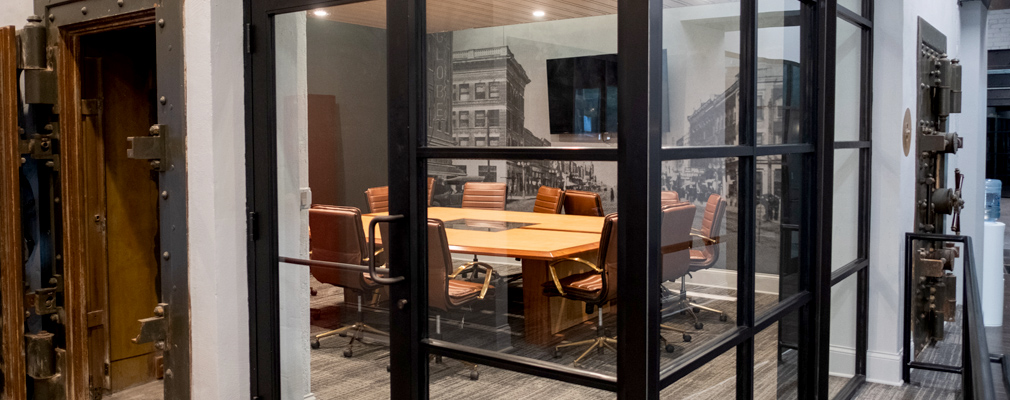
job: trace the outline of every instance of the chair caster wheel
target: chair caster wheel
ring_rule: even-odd
[[[676,347],[675,346],[671,344],[667,344],[665,347],[665,351],[668,353],[674,353],[676,349]]]
[[[561,351],[559,349],[555,349],[553,354],[554,358],[561,358]]]
[[[345,333],[339,333],[338,336],[341,337],[347,337],[347,334]]]
[[[386,368],[387,373],[391,372],[391,366],[392,365],[388,364],[387,363]]]
[[[435,362],[436,364],[440,364],[443,363],[443,359],[441,355],[437,355],[436,357],[435,355]]]
[[[700,313],[700,308],[696,307],[693,307],[692,310],[695,313]]]
[[[700,330],[703,329],[704,324],[700,322],[696,322],[694,325],[694,327],[696,330]]]
[[[321,345],[319,341],[319,339],[313,338],[310,342],[310,347],[313,349],[319,349]]]
[[[683,334],[682,338],[684,342],[691,342],[692,338],[691,336],[687,334]]]
[[[348,358],[352,357],[353,353],[351,349],[345,349],[343,352],[343,356],[346,358]]]
[[[479,378],[479,372],[475,370],[472,370],[469,375],[469,379],[473,381],[477,381]]]
[[[724,322],[726,322],[728,319],[727,315],[723,314],[722,313],[719,317],[719,321]]]

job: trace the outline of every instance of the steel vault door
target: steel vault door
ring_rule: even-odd
[[[35,0],[35,14],[23,28],[0,27],[0,255],[0,295],[2,299],[3,397],[8,399],[45,398],[92,399],[101,394],[90,389],[103,386],[92,381],[108,374],[89,364],[88,329],[97,317],[87,309],[85,273],[87,266],[86,226],[93,223],[81,194],[88,176],[80,171],[88,158],[82,135],[84,116],[95,114],[91,103],[81,99],[80,36],[142,25],[154,25],[157,66],[157,124],[148,132],[136,132],[129,157],[147,159],[158,176],[158,209],[160,250],[161,303],[151,316],[137,323],[137,343],[154,342],[157,349],[164,349],[164,375],[165,399],[190,398],[190,343],[187,256],[184,85],[182,42],[182,1],[172,0],[145,2],[126,0],[92,0],[70,1]]]

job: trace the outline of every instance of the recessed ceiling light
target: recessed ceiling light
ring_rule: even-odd
[[[537,10],[532,12],[533,16],[537,17],[541,17],[545,16],[545,12],[541,10]]]
[[[316,10],[312,13],[316,16],[320,17],[324,17],[330,15],[330,13],[324,10]]]

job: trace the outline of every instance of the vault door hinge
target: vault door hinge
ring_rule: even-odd
[[[154,310],[154,316],[148,318],[140,319],[141,327],[140,331],[137,337],[131,340],[135,344],[139,344],[153,342],[157,350],[167,350],[166,342],[168,330],[168,323],[165,316],[168,304],[164,303],[159,303]]]
[[[158,171],[162,170],[161,164],[166,160],[166,151],[165,138],[167,131],[167,126],[163,125],[152,125],[149,131],[150,136],[145,136],[127,137],[128,142],[132,144],[132,148],[127,150],[127,157],[133,159],[143,159],[150,160],[150,165],[152,169]]]

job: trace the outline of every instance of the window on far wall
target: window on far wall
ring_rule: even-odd
[[[455,112],[452,112],[452,121],[453,127],[458,127],[457,112],[453,111]]]
[[[484,127],[485,125],[485,111],[481,110],[475,112],[475,120],[474,127]]]
[[[475,100],[484,100],[486,97],[486,84],[484,83],[476,83],[474,87],[475,93]]]
[[[498,82],[491,82],[489,85],[489,98],[492,99],[496,99],[500,97],[500,83]]]
[[[488,119],[488,126],[491,127],[495,127],[500,126],[499,123],[500,123],[499,118],[499,110],[489,110],[487,115]]]
[[[466,101],[470,100],[470,85],[468,84],[460,84],[459,87],[459,100],[462,101]]]
[[[459,127],[462,128],[468,128],[469,126],[469,111],[460,111],[459,114]]]

